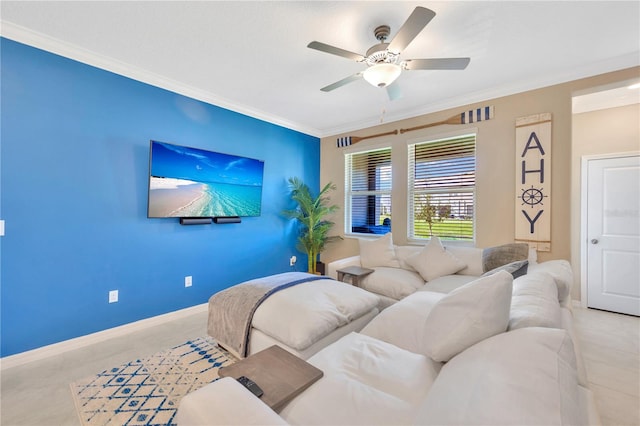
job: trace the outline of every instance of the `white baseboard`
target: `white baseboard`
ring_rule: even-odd
[[[199,313],[207,311],[208,303],[199,305],[141,320],[98,332],[49,345],[28,351],[5,357],[0,358],[0,370],[4,370],[67,352],[73,350],[78,349],[116,337],[119,337],[134,332]]]
[[[572,300],[572,306],[575,308],[587,308],[586,304],[582,304],[584,303],[580,300]]]

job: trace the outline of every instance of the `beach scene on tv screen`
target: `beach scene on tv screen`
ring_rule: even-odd
[[[151,145],[151,169],[149,185],[149,194],[148,217],[186,217],[259,216],[261,208],[262,184],[264,162],[252,159],[153,141]]]

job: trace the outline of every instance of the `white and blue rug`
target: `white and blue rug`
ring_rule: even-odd
[[[208,337],[201,337],[184,343],[168,350],[157,353],[147,358],[130,362],[76,382],[71,384],[71,389],[81,422],[84,426],[105,425],[175,425],[175,415],[182,396],[218,379],[218,368],[234,363],[237,359],[216,345],[215,341]]]

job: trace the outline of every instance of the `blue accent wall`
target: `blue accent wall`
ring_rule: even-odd
[[[211,105],[3,38],[1,42],[1,120],[0,217],[6,221],[6,236],[0,237],[1,273],[1,356],[6,356],[206,302],[213,293],[245,280],[290,270],[289,256],[299,256],[298,265],[306,265],[306,258],[295,250],[296,227],[280,214],[283,209],[292,207],[286,179],[297,175],[314,188],[319,188],[320,139]],[[150,139],[265,160],[262,216],[243,219],[241,224],[180,226],[178,219],[147,219],[149,143]],[[108,291],[118,289],[120,302],[108,304]],[[184,276],[193,276],[193,287],[184,288]]]

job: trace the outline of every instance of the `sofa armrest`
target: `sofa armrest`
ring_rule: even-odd
[[[528,273],[535,272],[545,272],[550,274],[555,281],[558,287],[558,299],[561,306],[571,308],[571,290],[573,283],[573,272],[570,263],[566,260],[549,260],[540,263],[530,264],[528,269]]]
[[[327,264],[327,274],[330,278],[337,279],[337,270],[345,268],[351,266],[361,266],[360,260],[360,256],[358,255],[336,260]]]
[[[209,384],[183,397],[180,403],[176,416],[176,421],[179,426],[234,425],[287,425],[286,421],[234,379],[230,377],[226,377]]]

